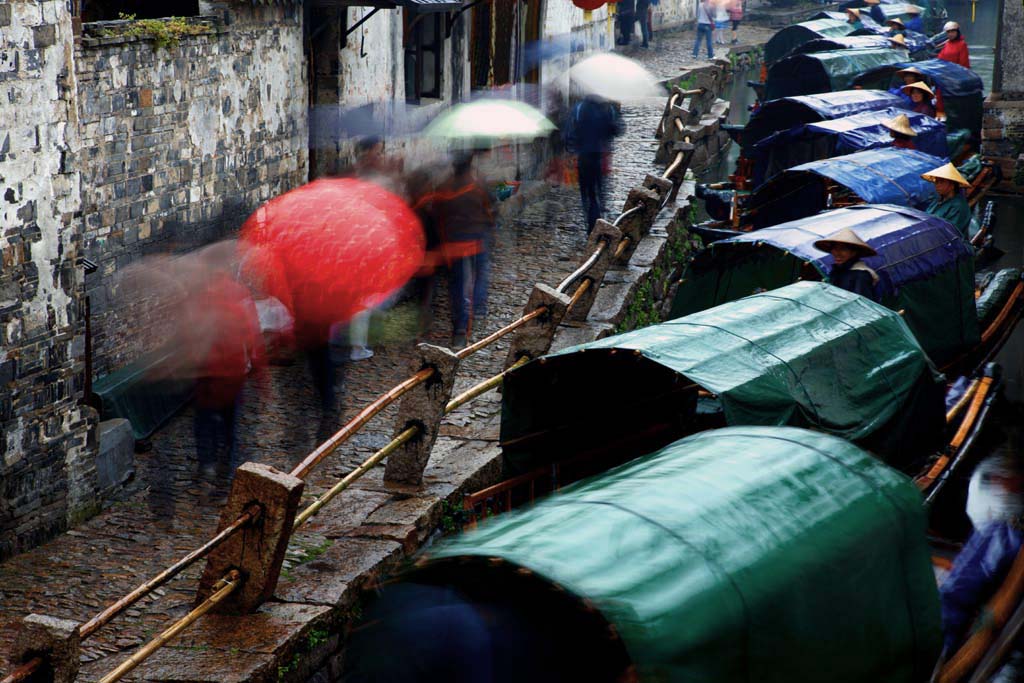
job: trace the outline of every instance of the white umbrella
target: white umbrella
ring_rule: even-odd
[[[433,120],[424,130],[425,135],[452,140],[475,142],[502,140],[528,140],[546,135],[557,128],[540,111],[520,101],[489,99],[458,105]]]
[[[664,96],[666,92],[655,77],[643,66],[637,62],[617,54],[605,52],[593,55],[582,60],[570,68],[563,78],[570,91],[596,95],[608,100],[623,101]]]

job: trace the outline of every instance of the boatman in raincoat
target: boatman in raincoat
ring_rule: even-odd
[[[968,45],[963,37],[958,23],[953,21],[948,21],[943,28],[947,35],[947,40],[940,51],[937,56],[938,59],[958,64],[966,68],[970,69],[970,61]]]
[[[814,242],[814,248],[832,254],[834,264],[828,276],[828,282],[833,285],[862,296],[877,302],[875,290],[880,277],[860,259],[877,255],[876,251],[852,230],[844,228],[821,240]]]
[[[943,219],[952,224],[966,240],[970,239],[969,230],[972,216],[970,207],[963,190],[971,186],[951,162],[921,175],[922,178],[935,184],[936,191],[938,196],[926,209],[928,213]]]

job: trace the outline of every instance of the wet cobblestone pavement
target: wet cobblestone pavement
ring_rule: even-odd
[[[185,409],[154,435],[152,451],[136,456],[136,479],[131,493],[98,516],[38,548],[0,564],[0,623],[14,621],[31,612],[83,621],[207,539],[214,531],[228,485],[227,477],[200,479],[196,473],[191,409]],[[480,334],[488,333],[518,316],[534,283],[555,284],[576,266],[586,243],[577,189],[570,187],[551,187],[498,230],[490,291],[490,317]],[[321,413],[302,359],[288,366],[274,366],[247,386],[238,426],[240,457],[288,470],[317,444]],[[137,604],[82,645],[83,680],[95,680],[122,658],[190,609],[203,562],[199,563]],[[614,149],[614,168],[609,185],[610,209],[620,209],[629,187],[640,183],[645,175],[655,171],[653,134],[664,102],[624,108],[627,130]],[[412,342],[374,347],[374,358],[349,365],[340,397],[341,415],[338,426],[379,394],[410,374]],[[304,504],[384,444],[392,436],[395,414],[392,406],[324,462],[307,483]],[[507,352],[507,338],[463,362],[455,386],[456,394],[499,370]],[[444,433],[460,437],[471,418],[496,414],[498,401],[490,396],[451,415]],[[439,283],[434,322],[425,341],[446,346],[449,340],[447,304],[443,283]],[[0,630],[0,672],[6,672],[10,629]],[[673,56],[667,52],[658,55],[657,75],[662,76]]]

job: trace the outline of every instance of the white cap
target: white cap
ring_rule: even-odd
[[[943,31],[960,30],[960,27],[958,23],[954,21],[950,21],[945,23],[943,27]]]

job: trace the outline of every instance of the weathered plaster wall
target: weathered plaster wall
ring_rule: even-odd
[[[176,46],[157,48],[151,40],[100,39],[98,46],[86,37],[76,54],[75,67],[79,79],[82,193],[86,254],[101,266],[86,282],[92,305],[96,375],[102,375],[130,361],[155,342],[149,328],[138,329],[139,307],[120,295],[118,272],[146,254],[183,251],[231,234],[259,204],[307,180],[307,84],[301,9],[294,5],[261,5],[235,0],[221,5],[215,34],[182,38]]]
[[[0,428],[0,559],[45,540],[95,509],[97,489],[94,455],[87,438],[95,413],[76,405],[82,391],[80,308],[82,300],[82,271],[77,266],[81,235],[75,95],[70,18],[63,0],[19,0],[0,3],[0,157]]]
[[[982,133],[982,152],[1000,166],[1004,179],[998,188],[1007,191],[1024,192],[1024,4],[1011,0],[1004,0],[997,49],[992,92],[985,104]]]
[[[1006,99],[1024,99],[1024,4],[1015,0],[1002,0],[1003,12],[999,34],[997,39],[999,54],[996,64],[993,90],[1001,92]]]

